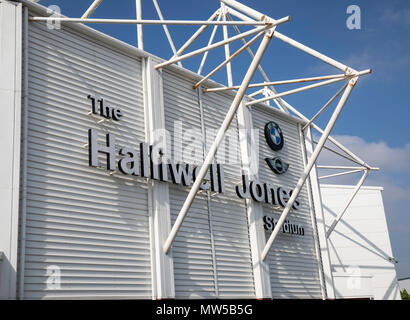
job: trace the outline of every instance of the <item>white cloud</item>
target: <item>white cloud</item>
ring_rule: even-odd
[[[387,181],[383,179],[383,174],[381,179],[376,176],[374,177],[370,176],[368,182],[372,185],[382,185],[384,188],[384,195],[385,201],[391,202],[393,204],[398,201],[406,200],[406,199],[410,200],[410,188],[408,187],[402,187],[398,186],[390,181]]]
[[[374,167],[379,167],[384,172],[410,172],[410,148],[410,143],[407,144],[399,148],[390,147],[384,142],[367,142],[362,138],[355,136],[339,135],[341,136],[333,136],[336,139],[369,164]],[[323,152],[319,160],[324,164],[330,161],[335,161],[339,164],[346,164],[346,161],[342,161],[328,152]],[[329,142],[327,146],[333,146]],[[337,148],[333,147],[331,148],[335,149]]]
[[[384,188],[383,197],[386,207],[386,214],[394,216],[402,215],[410,206],[410,143],[400,148],[394,148],[389,146],[384,142],[367,142],[362,138],[355,136],[342,135],[338,136],[333,136],[346,147],[371,166],[380,168],[380,170],[375,172],[371,172],[366,180],[365,185],[374,186],[380,186]],[[356,164],[340,157],[328,151],[323,150],[319,158],[318,163],[324,165],[358,166]],[[322,180],[320,181],[324,183],[346,184],[354,185],[358,182],[362,173],[351,175],[345,175],[341,177]],[[337,172],[336,170],[320,170],[319,175],[321,176]],[[339,150],[329,142],[325,144],[335,150]],[[410,215],[407,220],[410,225]]]
[[[409,213],[410,203],[410,143],[398,148],[394,148],[388,145],[384,142],[367,142],[362,138],[355,136],[342,135],[334,137],[358,156],[372,166],[380,167],[380,171],[376,172],[371,172],[366,181],[365,185],[374,186],[380,186],[384,188],[383,195],[383,200],[385,208],[385,212],[390,232],[390,237],[395,257],[400,261],[397,266],[398,276],[407,276],[410,264],[408,235],[410,234],[410,217]],[[355,166],[354,163],[343,160],[329,152],[323,151],[320,156],[319,163],[325,165],[344,165]],[[348,175],[339,178],[322,180],[323,183],[350,184],[356,184],[360,178],[360,174]],[[329,170],[321,170],[319,175],[329,174]],[[330,142],[329,144],[335,151],[337,149]]]
[[[377,80],[384,82],[390,82],[396,80],[399,75],[406,76],[410,67],[410,57],[407,53],[410,49],[410,41],[404,41],[396,36],[392,36],[381,41],[375,39],[364,41],[363,45],[354,50],[349,54],[342,58],[336,59],[344,64],[356,70],[364,70],[370,68],[373,70],[372,75],[361,77],[359,83]],[[335,71],[331,66],[318,61],[308,66],[306,70],[308,74],[323,75],[331,73]],[[410,8],[409,11],[409,20],[410,18]]]
[[[402,9],[397,9],[387,8],[383,13],[380,18],[379,21],[384,24],[393,25],[397,25],[403,27],[410,27],[410,9],[406,8],[407,9],[400,8]]]

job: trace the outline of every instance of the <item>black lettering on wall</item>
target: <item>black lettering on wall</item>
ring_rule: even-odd
[[[88,136],[89,144],[88,142],[89,152],[89,166],[99,167],[98,153],[102,153],[106,154],[107,158],[107,170],[115,170],[115,136],[111,133],[106,134],[106,145],[102,145],[98,144],[98,131],[94,129],[88,129]]]
[[[120,149],[119,154],[124,156],[125,157],[121,159],[118,164],[119,169],[123,174],[130,175],[134,175],[138,176],[140,173],[139,163],[138,158],[137,151],[133,149],[126,147]]]
[[[250,198],[250,192],[248,186],[248,178],[246,173],[244,172],[243,171],[242,178],[242,187],[238,185],[235,188],[236,192],[239,198],[246,199]]]

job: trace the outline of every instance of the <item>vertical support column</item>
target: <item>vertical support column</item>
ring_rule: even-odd
[[[171,229],[171,222],[169,202],[169,194],[168,183],[164,182],[149,180],[151,192],[152,224],[152,231],[151,238],[153,242],[153,254],[154,256],[152,260],[155,265],[153,269],[156,287],[154,291],[157,299],[168,299],[175,298],[173,260],[172,255],[166,255],[162,249],[162,246]],[[146,81],[146,113],[148,128],[146,130],[149,136],[148,142],[152,145],[156,143],[159,137],[157,133],[165,129],[165,121],[163,93],[162,71],[158,71],[153,67],[160,62],[150,57],[146,59]],[[167,149],[166,140],[163,138],[160,146],[163,150],[165,155],[170,155]]]
[[[2,112],[0,130],[0,213],[0,250],[3,254],[0,263],[0,299],[16,299],[18,230],[19,204],[20,179],[21,117],[22,91],[22,4],[7,2],[0,2],[0,99]]]
[[[265,234],[262,220],[263,218],[263,208],[262,204],[256,202],[251,199],[246,199],[247,210],[252,261],[254,280],[256,299],[267,299],[272,298],[272,293],[270,281],[270,276],[268,262],[261,259],[261,254],[266,242]],[[240,147],[243,170],[243,174],[247,174],[249,179],[253,180],[258,178],[258,167],[259,163],[258,154],[259,154],[258,145],[254,139],[259,137],[254,135],[252,121],[252,117],[250,109],[245,106],[243,101],[239,107],[238,112],[238,118]]]
[[[312,193],[310,197],[312,200],[313,213],[316,224],[319,247],[319,252],[322,266],[323,280],[323,284],[325,287],[325,292],[324,299],[335,299],[333,276],[332,275],[328,241],[326,237],[326,228],[324,216],[320,189],[316,165],[310,170],[309,179]],[[313,153],[314,146],[311,129],[307,128],[304,135],[302,137],[305,148],[306,156],[305,154],[306,162],[309,161]],[[305,162],[304,166],[306,166]]]
[[[226,68],[227,76],[228,86],[233,86],[233,80],[232,73],[231,62],[230,62],[226,64]],[[226,17],[227,17],[228,10],[227,9],[223,3],[221,3],[221,10],[223,14],[223,21],[225,22],[227,21]],[[230,50],[229,43],[224,46],[225,54],[225,58],[226,60],[230,58]],[[223,29],[223,35],[225,41],[229,38],[228,33],[228,26],[224,24]]]
[[[144,50],[143,41],[143,28],[142,24],[137,24],[137,44],[139,49]],[[136,19],[138,20],[142,20],[142,9],[141,0],[136,0]]]

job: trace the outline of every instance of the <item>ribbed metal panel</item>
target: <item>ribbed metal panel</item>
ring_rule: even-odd
[[[225,180],[226,190],[224,194],[212,195],[209,201],[206,193],[202,192],[197,196],[191,208],[175,241],[172,252],[174,258],[175,280],[175,289],[177,298],[211,298],[215,297],[232,298],[250,298],[255,296],[245,202],[239,199],[234,192],[233,185],[240,181],[241,165],[239,158],[239,147],[236,119],[232,125],[233,138],[229,142],[234,145],[233,154],[237,159],[233,165],[225,165]],[[181,121],[183,125],[183,130],[194,129],[198,132],[197,136],[201,138],[201,115],[196,92],[192,88],[192,82],[177,74],[164,71],[164,99],[166,123],[166,127],[172,134],[172,141],[178,141],[183,137],[181,133],[173,134],[174,121]],[[219,127],[231,102],[230,98],[222,95],[207,94],[202,96],[204,119],[203,119],[207,137],[206,142],[208,148],[213,141],[210,130],[214,128],[214,134]],[[173,224],[188,193],[188,189],[176,186],[170,184],[170,205]],[[186,147],[188,143],[197,150],[191,157],[184,158],[184,162],[202,163],[203,156],[200,138],[194,141],[190,141],[184,136],[182,147]],[[223,158],[220,153],[217,158],[219,163],[224,163]]]
[[[121,146],[137,147],[138,142],[144,141],[144,127],[141,70],[141,60],[121,54],[66,27],[59,30],[49,30],[44,23],[29,23],[29,95],[28,118],[27,193],[25,248],[24,293],[25,298],[150,298],[152,294],[150,244],[146,182],[142,179],[128,177],[118,172],[110,175],[104,166],[106,162],[104,156],[100,156],[101,168],[89,167],[87,145],[89,127],[100,132],[99,143],[104,144],[104,134],[110,132],[116,136],[117,150]],[[96,123],[102,118],[94,118],[87,113],[92,109],[87,94],[103,97],[106,104],[121,108],[123,115],[120,122]],[[47,268],[54,265],[61,269],[61,289],[53,290],[48,286]]]
[[[235,116],[225,137],[225,141],[221,146],[217,154],[218,163],[224,163],[226,192],[222,194],[213,195],[211,199],[212,222],[214,234],[216,265],[219,296],[226,298],[253,298],[255,295],[247,216],[246,203],[236,195],[234,188],[241,180],[242,168],[239,145],[238,123]],[[221,125],[232,102],[232,97],[219,93],[209,93],[202,96],[205,124],[207,130],[212,129],[215,134]],[[215,138],[207,134],[206,143],[208,150]]]
[[[206,195],[200,193],[196,198],[173,245],[172,252],[174,262],[175,284],[176,298],[216,298],[215,278],[211,236]],[[200,140],[189,140],[187,136],[187,130],[197,130],[199,138],[201,134],[200,115],[197,96],[190,81],[184,79],[175,74],[164,70],[163,77],[165,119],[166,129],[171,133],[174,161],[182,151],[187,149],[188,144],[192,146],[193,152],[184,154],[183,160],[187,163],[202,163],[202,146]],[[183,187],[170,184],[169,188],[170,198],[171,220],[173,225],[188,193],[188,189]],[[174,132],[175,121],[182,121],[182,132]]]
[[[205,195],[198,195],[195,200],[188,215],[183,224],[174,243],[172,250],[172,254],[174,262],[175,284],[176,298],[216,298],[215,281],[215,276],[213,262],[212,244],[208,214],[208,207]],[[187,190],[184,188],[179,188],[175,186],[170,188],[170,203],[172,223],[174,223],[177,215],[187,195]]]
[[[292,209],[288,217],[291,222],[303,226],[306,235],[302,236],[279,233],[268,255],[272,292],[273,298],[322,298],[321,287],[319,275],[319,264],[315,249],[315,238],[311,220],[311,215],[306,184],[299,195],[302,205],[299,210]],[[259,179],[264,182],[268,181],[279,187],[283,187],[288,191],[295,187],[298,179],[303,170],[301,143],[296,123],[267,110],[254,106],[252,113],[253,127],[259,129]],[[282,129],[285,142],[282,150],[276,152],[270,149],[265,139],[263,128],[268,121],[275,121]],[[275,174],[266,163],[265,158],[279,156],[286,162],[290,164],[288,171],[281,175]],[[272,217],[277,221],[283,210],[282,206],[277,208],[263,202],[264,214]],[[270,231],[266,233],[266,237],[270,236]]]

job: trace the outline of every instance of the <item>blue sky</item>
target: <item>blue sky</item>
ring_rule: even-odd
[[[383,186],[385,207],[394,255],[399,261],[397,268],[399,277],[410,277],[410,125],[410,1],[404,0],[347,0],[289,0],[285,1],[259,0],[241,0],[246,4],[274,18],[290,15],[293,20],[278,27],[279,31],[317,50],[358,70],[372,68],[373,74],[361,78],[332,133],[371,165],[380,167],[381,171],[370,175],[366,184]],[[261,64],[272,81],[339,73],[339,71],[279,41],[274,38]],[[219,1],[158,0],[165,19],[183,19],[200,20],[207,19],[219,5]],[[312,116],[341,85],[332,86],[289,97],[288,101],[308,116]],[[135,18],[135,4],[133,0],[122,1],[104,0],[92,17],[99,18]],[[161,26],[145,26],[144,31],[145,50],[163,58],[169,58],[172,53]],[[58,5],[65,16],[80,17],[93,1],[41,0],[43,6]],[[91,25],[95,28],[136,46],[136,27],[132,25]],[[361,8],[361,30],[350,30],[346,27],[347,7],[354,4]],[[171,26],[170,31],[177,47],[181,46],[197,27]],[[244,53],[233,62],[234,82],[238,84],[251,59]],[[205,73],[213,69],[221,60],[223,53],[222,48],[210,54]],[[157,19],[151,0],[142,0],[144,19]],[[196,71],[201,60],[197,57],[182,63],[184,67]],[[226,84],[226,75],[222,70],[212,79]],[[316,122],[322,127],[330,115],[329,111]],[[203,45],[208,39],[212,28],[208,28],[207,32],[201,40]],[[222,32],[220,27],[215,40],[222,40]],[[256,75],[254,81],[263,81],[260,75]],[[240,47],[239,43],[232,47],[232,51]],[[230,29],[230,35],[234,36],[234,31]],[[353,180],[343,180],[348,183]],[[322,161],[326,158],[323,154]]]

